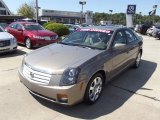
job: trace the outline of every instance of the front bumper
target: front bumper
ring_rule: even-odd
[[[69,86],[56,86],[42,85],[35,83],[32,82],[26,79],[20,69],[19,70],[19,77],[21,82],[28,88],[31,93],[39,97],[50,101],[56,103],[64,105],[73,105],[77,103],[82,101],[85,93],[86,85],[84,82],[81,82],[77,84]]]
[[[17,49],[17,43],[13,44],[9,45],[11,46],[1,47],[0,48],[0,53],[9,52],[16,51]]]
[[[58,42],[58,40],[46,40],[34,39],[32,42],[33,47],[40,47],[54,43]]]

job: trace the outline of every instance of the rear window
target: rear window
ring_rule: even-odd
[[[36,30],[43,30],[45,29],[41,26],[37,24],[25,24],[24,27],[26,30],[31,30],[29,31]]]

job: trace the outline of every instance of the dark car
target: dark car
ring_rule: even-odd
[[[7,25],[6,30],[7,31],[11,34],[16,38],[18,43],[23,44],[28,48],[37,47],[43,46],[46,45],[57,42],[58,35],[55,33],[45,29],[40,25],[38,23],[28,22],[15,22],[11,23],[8,27]]]
[[[145,35],[147,31],[151,26],[151,25],[144,24],[140,26],[139,31],[141,34]]]
[[[33,94],[44,99],[49,100],[56,103],[66,105],[72,105],[84,100],[86,103],[91,104],[95,103],[99,98],[102,92],[105,83],[107,83],[111,80],[121,72],[130,67],[133,66],[137,68],[140,64],[142,53],[142,38],[136,35],[133,31],[128,28],[116,27],[100,26],[98,27],[81,28],[74,32],[68,36],[62,41],[55,44],[52,44],[36,50],[26,55],[23,60],[22,65],[19,70],[19,76],[21,81],[30,91]]]

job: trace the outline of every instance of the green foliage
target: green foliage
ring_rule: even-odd
[[[63,24],[50,22],[45,28],[58,34],[59,38],[60,37],[64,35],[68,35],[69,34],[69,30],[68,27],[67,27],[64,25]]]
[[[121,24],[125,25],[126,23],[126,14],[124,13],[117,13],[110,15],[112,14],[104,13],[95,13],[93,16],[93,20],[95,24],[99,24],[101,20],[102,21],[108,21],[112,20],[113,24]],[[145,24],[143,23],[153,24],[153,20],[154,22],[155,23],[160,23],[160,16],[155,15],[155,16],[144,15],[144,16],[139,14],[135,14],[133,18],[134,25],[135,24],[141,24],[139,23]]]
[[[28,18],[33,18],[34,16],[34,8],[26,3],[24,4],[22,4],[18,10],[17,13],[18,11],[18,15],[24,16]]]
[[[45,29],[47,25],[54,23],[55,22],[49,21],[51,22],[44,23],[43,26]]]

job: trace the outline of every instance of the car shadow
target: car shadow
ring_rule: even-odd
[[[26,54],[26,52],[18,49],[17,50],[16,52],[10,52],[0,53],[0,58],[4,58],[13,57],[20,56]]]
[[[33,95],[39,103],[40,103],[44,106],[50,109],[61,113],[72,117],[83,119],[95,119],[101,116],[106,115],[113,112],[122,106],[132,95],[136,93],[137,90],[141,89],[146,90],[151,90],[143,87],[145,85],[156,69],[157,65],[156,63],[144,60],[142,60],[140,67],[137,69],[129,69],[124,72],[117,77],[115,79],[105,86],[102,96],[100,98],[95,104],[91,105],[86,105],[83,103],[78,104],[70,107],[67,107],[59,105],[53,103],[39,98]]]

